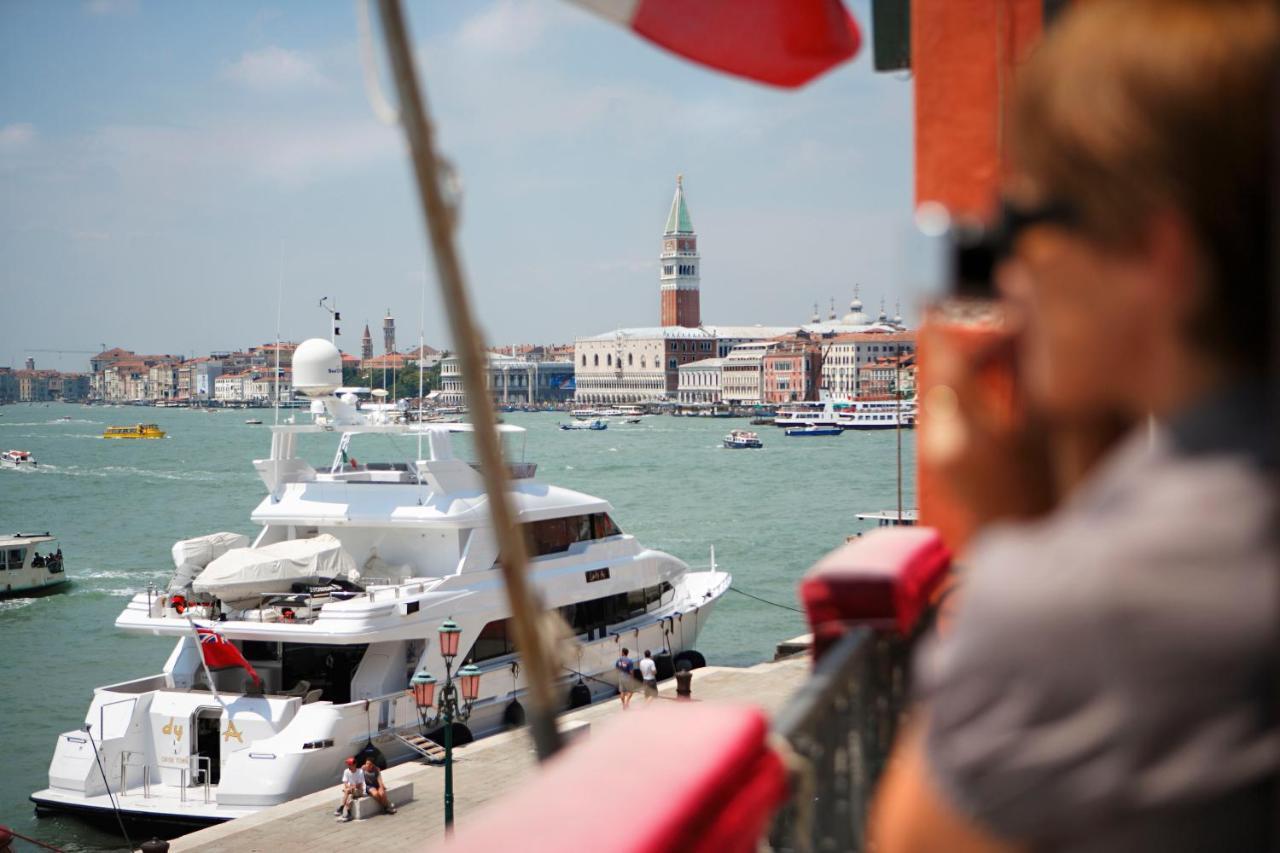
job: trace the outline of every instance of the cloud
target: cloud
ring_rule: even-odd
[[[88,0],[84,5],[85,11],[93,15],[101,16],[135,14],[139,7],[138,0]]]
[[[149,125],[117,125],[103,128],[94,134],[89,146],[104,165],[130,183],[151,183],[155,189],[180,193],[201,182],[215,185],[229,176],[286,187],[299,187],[356,170],[400,156],[399,139],[395,132],[369,119],[359,121],[324,119],[281,119],[271,122],[230,118],[217,120],[198,128]]]
[[[0,127],[0,151],[11,151],[25,148],[33,142],[36,136],[36,131],[33,125],[29,123],[13,123]]]
[[[270,46],[260,50],[247,52],[223,69],[223,76],[230,80],[251,90],[270,94],[326,87],[330,82],[314,61],[299,52],[275,46]]]
[[[550,4],[533,2],[529,0],[499,0],[487,9],[465,21],[458,32],[458,43],[463,49],[486,53],[518,54],[527,52],[539,43],[551,22]]]

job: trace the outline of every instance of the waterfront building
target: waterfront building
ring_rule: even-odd
[[[17,401],[18,393],[17,382],[15,373],[11,367],[0,367],[0,404],[15,402]]]
[[[702,326],[716,338],[716,356],[722,358],[727,357],[732,349],[738,345],[780,338],[796,334],[800,331],[800,326],[726,325],[715,324]]]
[[[822,360],[821,346],[806,337],[780,341],[779,346],[763,355],[761,362],[762,380],[762,402],[772,405],[794,402],[818,400],[821,382]]]
[[[840,399],[852,399],[860,396],[860,368],[882,357],[899,356],[916,352],[916,337],[913,331],[870,331],[838,335],[823,343],[822,386],[833,397]]]
[[[246,382],[252,382],[253,373],[247,371],[236,373],[224,373],[215,378],[214,400],[221,403],[235,403],[242,402],[247,399],[246,390]]]
[[[56,375],[56,371],[40,370],[33,369],[33,359],[26,359],[27,367],[16,373],[17,391],[17,400],[23,402],[42,402],[54,399],[50,392],[49,386],[51,375]]]
[[[209,356],[202,356],[185,362],[177,368],[178,398],[190,401],[208,401],[214,397],[214,381],[222,373],[223,365],[221,361]]]
[[[529,404],[560,403],[572,399],[574,394],[574,364],[571,360],[543,359],[487,352],[487,385],[495,401],[500,404]],[[460,357],[454,354],[441,358],[441,388],[435,398],[447,405],[464,405],[466,401]]]
[[[425,369],[432,368],[441,362],[441,353],[434,348],[427,345],[424,345],[408,350],[404,353],[410,365],[417,365]]]
[[[868,364],[861,366],[859,373],[859,396],[864,398],[875,397],[888,397],[899,393],[906,397],[914,396],[916,367],[914,352],[901,355],[883,356]]]
[[[679,378],[678,382],[677,399],[681,404],[719,404],[722,400],[722,381],[724,358],[717,357],[688,362],[678,367]]]
[[[697,236],[694,231],[684,194],[681,174],[677,175],[675,192],[663,235],[660,257],[660,320],[663,327],[678,327],[695,328],[701,325],[700,310],[700,259],[697,246]]]
[[[751,343],[741,344],[733,348],[725,358],[723,366],[722,389],[723,401],[731,405],[755,405],[763,402],[763,360],[766,355],[783,345],[779,341],[761,341]]]
[[[679,386],[679,367],[683,364],[715,356],[717,339],[707,329],[670,326],[619,330],[576,340],[574,365],[577,401],[590,404],[605,403],[613,404],[651,402],[675,399]]]

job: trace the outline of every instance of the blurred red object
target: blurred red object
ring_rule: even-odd
[[[798,87],[855,56],[861,44],[860,29],[839,0],[604,0],[574,0],[580,4],[664,48],[693,61],[741,77],[785,88]]]
[[[508,850],[537,851],[599,850],[651,853],[676,850],[697,853],[755,853],[773,815],[788,794],[786,769],[781,758],[767,746],[768,722],[759,708],[727,705],[683,703],[624,715],[561,752],[516,791],[484,809],[464,816],[446,847],[451,850],[482,851]]]
[[[806,573],[800,584],[800,593],[814,637],[814,660],[819,659],[825,650],[852,627],[862,625],[907,636],[915,629],[948,574],[952,556],[937,530],[926,527],[894,527],[876,530],[827,554]]]

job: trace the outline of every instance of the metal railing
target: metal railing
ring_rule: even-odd
[[[907,641],[860,627],[845,634],[818,662],[811,676],[778,715],[772,730],[784,738],[799,758],[803,777],[795,787],[795,793],[777,814],[768,840],[773,851],[861,851],[866,833],[866,817],[873,790],[887,760],[905,700]]]

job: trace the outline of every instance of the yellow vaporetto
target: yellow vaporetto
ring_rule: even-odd
[[[138,424],[131,426],[111,426],[104,431],[103,438],[108,439],[157,439],[164,438],[166,433],[154,424]]]

